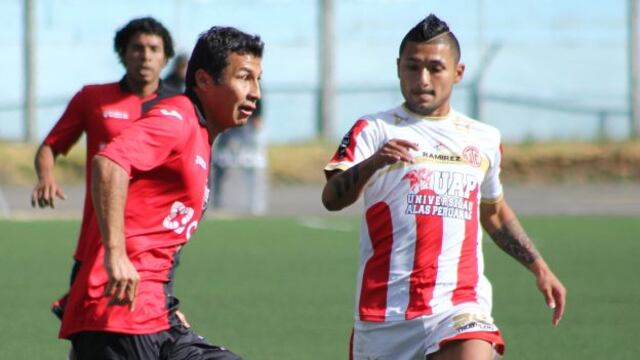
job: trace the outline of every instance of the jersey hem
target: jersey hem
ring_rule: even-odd
[[[95,155],[99,155],[102,156],[112,161],[126,172],[128,176],[131,176],[131,168],[130,163],[128,166],[126,165],[121,164],[121,159],[117,157],[119,156],[114,156],[109,153],[99,152],[99,153]]]
[[[350,167],[350,166],[343,163],[339,164],[335,164],[335,165],[330,164],[324,167],[326,168],[322,169],[325,171],[333,171],[337,170],[344,171],[348,170]]]
[[[496,204],[504,200],[504,196],[505,195],[501,194],[499,196],[495,198],[487,199],[482,198],[480,202],[482,203],[480,204]]]

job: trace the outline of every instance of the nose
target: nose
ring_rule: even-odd
[[[254,80],[256,81],[253,81],[251,86],[249,90],[248,97],[250,100],[255,101],[259,100],[261,97],[261,90],[260,83],[258,80]]]
[[[418,75],[418,80],[421,88],[429,88],[430,86],[430,74],[428,70],[429,69],[423,68],[420,72],[419,77]]]
[[[145,46],[142,50],[141,55],[143,60],[147,60],[151,59],[153,50],[149,47],[147,47]]]

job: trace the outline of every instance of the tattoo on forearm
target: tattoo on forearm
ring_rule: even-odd
[[[502,225],[502,228],[490,234],[491,237],[498,246],[504,251],[513,257],[524,265],[528,265],[532,263],[541,256],[516,218]]]
[[[340,199],[344,197],[358,182],[360,177],[359,170],[359,166],[357,165],[346,171],[333,182],[333,186],[336,193],[337,198]]]

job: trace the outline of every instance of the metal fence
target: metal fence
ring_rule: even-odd
[[[399,41],[407,30],[426,13],[434,12],[447,21],[460,40],[467,69],[464,82],[454,91],[453,104],[456,109],[500,128],[507,142],[573,139],[625,139],[635,134],[632,116],[632,35],[630,10],[637,0],[583,1],[521,0],[516,4],[502,0],[456,0],[426,3],[422,0],[334,0],[335,101],[333,135],[337,140],[359,116],[398,105],[402,101],[395,74],[395,61]],[[171,29],[180,49],[189,49],[199,32],[213,24],[233,25],[247,31],[261,34],[267,44],[264,62],[265,115],[267,136],[271,142],[302,141],[316,137],[319,130],[320,43],[317,26],[323,0],[182,0],[171,2],[115,0],[107,3],[91,3],[78,0],[30,0],[35,8],[37,91],[34,130],[37,140],[41,139],[62,113],[68,100],[83,84],[118,80],[123,72],[111,48],[113,32],[130,18],[143,15],[155,16]],[[24,137],[23,114],[23,6],[26,0],[8,0],[1,5],[0,20],[5,25],[0,40],[3,50],[0,65],[6,72],[5,86],[0,91],[0,140],[20,140]]]

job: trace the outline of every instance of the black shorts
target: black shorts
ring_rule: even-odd
[[[74,352],[77,360],[242,360],[239,356],[222,347],[210,344],[208,341],[191,330],[181,326],[176,326],[167,331],[146,335],[134,335],[104,332],[83,332],[76,334],[71,337]]]

